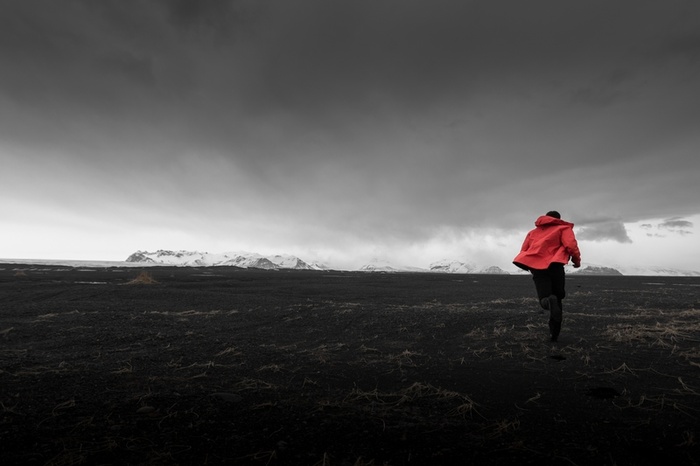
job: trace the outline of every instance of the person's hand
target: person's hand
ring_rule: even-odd
[[[580,262],[574,262],[573,265],[574,268],[580,268],[581,265]]]

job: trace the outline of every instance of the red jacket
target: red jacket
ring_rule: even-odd
[[[526,270],[535,269],[547,269],[551,263],[557,263],[568,264],[570,258],[576,268],[580,266],[581,258],[577,242],[573,230],[573,224],[550,216],[542,215],[535,222],[536,228],[528,233],[524,241],[519,254],[514,258],[513,263],[517,266]]]

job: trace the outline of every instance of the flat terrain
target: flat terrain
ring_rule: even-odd
[[[233,268],[145,268],[93,268],[0,264],[0,457],[3,465],[153,464],[372,465],[504,464],[563,465],[699,464],[700,457],[700,278],[570,276],[560,343],[548,342],[547,314],[540,313],[529,276],[252,271]]]

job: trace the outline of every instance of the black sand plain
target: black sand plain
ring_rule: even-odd
[[[698,464],[700,454],[700,277],[625,277],[569,276],[560,342],[548,342],[547,314],[540,314],[528,275],[400,274],[246,270],[234,268],[93,268],[0,264],[0,457],[5,465],[153,464],[370,465],[510,464],[565,465]]]

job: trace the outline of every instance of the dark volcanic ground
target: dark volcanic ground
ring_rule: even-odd
[[[158,267],[144,269],[156,283],[134,282],[141,269],[0,265],[0,457],[3,464],[244,464],[359,465],[512,464],[562,465],[693,464],[700,462],[700,278],[618,277],[569,277],[562,335],[558,344],[548,342],[547,314],[540,314],[529,276],[414,274],[381,274]]]

